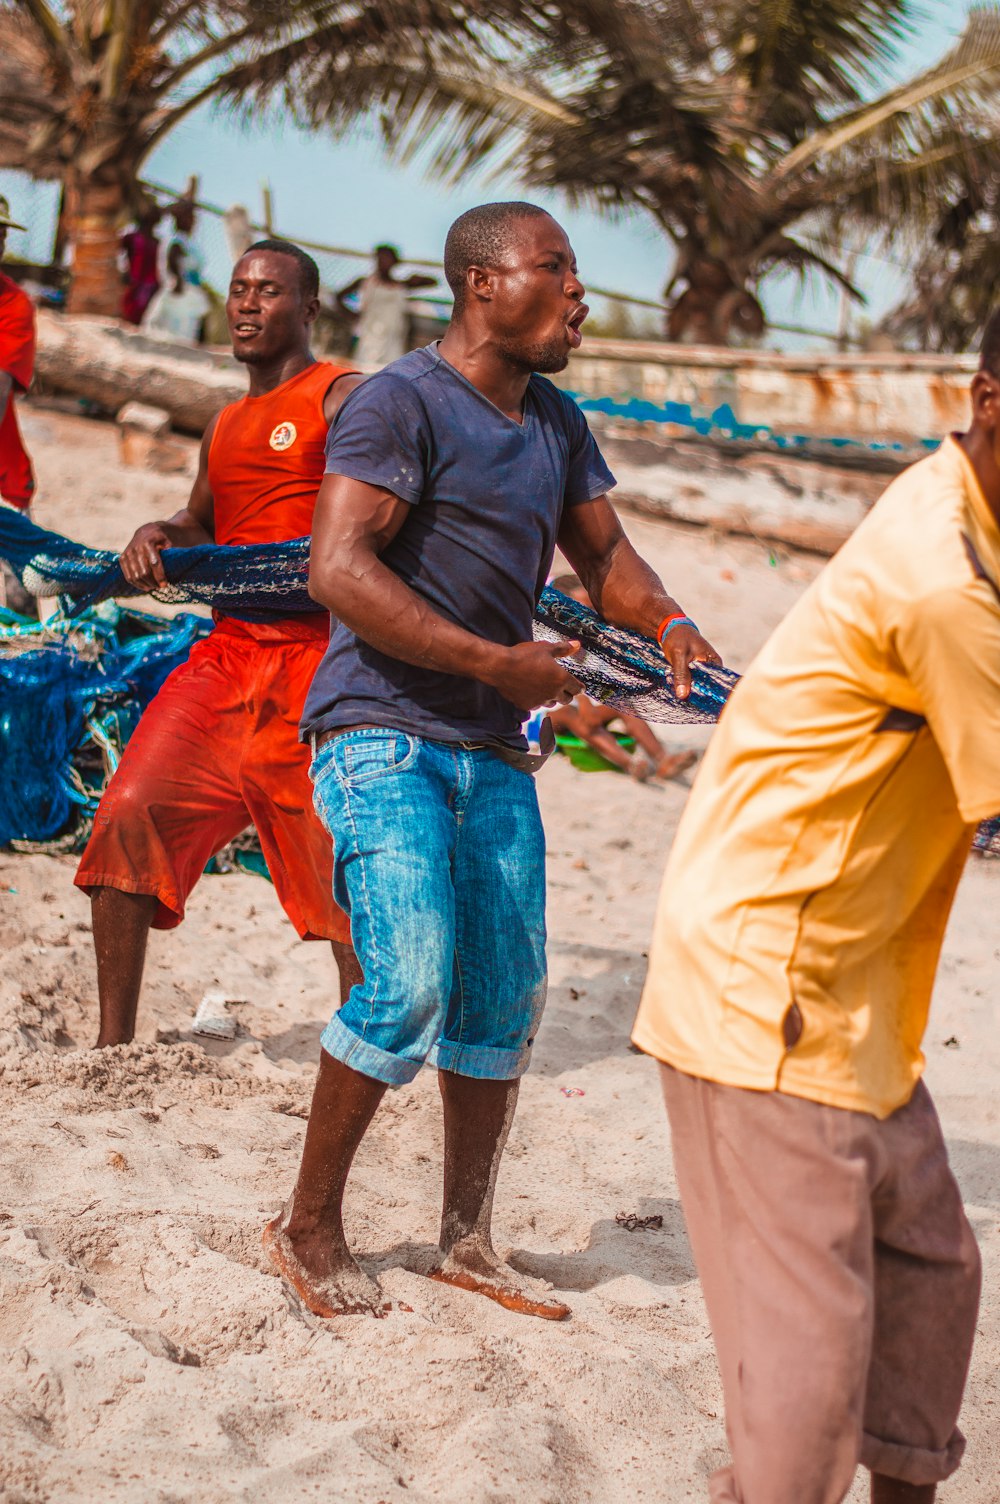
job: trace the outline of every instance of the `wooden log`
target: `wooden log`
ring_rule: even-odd
[[[247,379],[229,353],[201,349],[151,337],[116,320],[61,316],[39,311],[36,374],[46,389],[90,399],[116,414],[126,402],[136,401],[168,412],[174,430],[199,435],[223,406],[246,395]]]
[[[683,523],[829,556],[836,552],[859,524],[886,485],[887,476],[846,470],[804,459],[745,455],[734,459],[695,443],[654,444],[642,437],[625,435],[619,427],[613,436],[599,435],[602,448],[620,484],[612,495],[617,507]]]

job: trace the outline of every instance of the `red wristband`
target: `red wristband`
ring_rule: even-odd
[[[685,611],[678,610],[665,617],[661,622],[656,632],[656,639],[658,643],[662,645],[663,636],[670,625],[676,622],[687,619]]]

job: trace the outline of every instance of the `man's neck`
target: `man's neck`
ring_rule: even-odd
[[[439,345],[439,354],[500,410],[518,422],[521,418],[525,393],[531,374],[513,365],[483,336],[478,336],[461,324],[451,323]]]
[[[972,465],[984,496],[999,527],[1000,523],[1000,467],[997,463],[992,438],[974,426],[957,440]]]
[[[253,397],[265,395],[299,374],[315,363],[315,358],[307,347],[269,363],[260,365],[248,365],[249,377],[249,395]]]

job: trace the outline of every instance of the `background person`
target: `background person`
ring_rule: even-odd
[[[182,197],[166,210],[174,219],[174,230],[167,241],[164,254],[164,272],[161,280],[164,284],[170,279],[178,279],[194,286],[201,286],[204,270],[204,258],[194,239],[194,232],[197,219],[197,209],[192,197]]]
[[[407,349],[409,330],[408,298],[410,292],[435,285],[435,277],[415,273],[405,278],[397,278],[392,274],[400,259],[397,250],[392,245],[381,245],[375,248],[375,268],[368,276],[357,278],[337,293],[337,302],[340,308],[355,324],[357,343],[354,355],[358,365],[363,371],[374,371],[382,368],[403,355]],[[358,297],[359,306],[357,310],[346,300]]]
[[[146,333],[184,341],[191,344],[204,343],[205,323],[211,307],[207,294],[201,286],[187,281],[179,274],[170,272],[168,283],[153,296],[143,319],[142,327]]]
[[[972,426],[900,476],[781,624],[734,691],[713,737],[676,836],[662,890],[635,1043],[660,1060],[678,1183],[719,1357],[732,1462],[712,1479],[714,1504],[840,1504],[860,1462],[870,1469],[875,1504],[927,1504],[961,1460],[964,1444],[957,1422],[976,1326],[980,1259],[923,1075],[922,1041],[945,927],[976,824],[1000,806],[1000,319],[993,316],[972,385]]]
[[[160,290],[151,300],[142,327],[149,333],[163,335],[195,344],[204,343],[205,322],[211,310],[210,299],[202,286],[203,258],[193,238],[197,215],[193,198],[183,197],[171,205],[167,212],[174,218],[174,230],[166,243],[160,275]]]
[[[298,725],[308,685],[326,647],[330,625],[327,611],[253,624],[221,616],[147,708],[101,801],[75,880],[91,896],[101,1018],[98,1046],[126,1043],[133,1038],[149,929],[173,929],[183,918],[186,901],[210,857],[254,821],[278,898],[302,939],[331,939],[344,993],[358,976],[345,917],[332,902],[330,841],[313,811],[307,751],[298,740]],[[199,469],[187,507],[170,519],[140,527],[122,555],[122,571],[132,583],[151,589],[164,582],[163,550],[213,541],[233,545],[287,541],[310,533],[328,425],[358,377],[337,366],[313,360],[308,341],[318,309],[318,271],[312,259],[288,241],[265,240],[252,247],[234,268],[226,308],[234,356],[249,369],[249,395],[223,409],[203,436]]]
[[[29,513],[36,486],[32,462],[24,445],[16,415],[15,397],[27,391],[33,377],[36,342],[34,309],[27,295],[18,284],[0,270],[0,500]],[[37,616],[37,601],[22,586],[8,566],[0,561],[0,584],[5,605],[23,615]],[[3,261],[8,230],[25,228],[12,219],[7,199],[0,196],[0,269]]]
[[[27,512],[36,488],[32,465],[21,436],[15,408],[15,396],[27,391],[33,377],[36,343],[34,310],[29,298],[16,282],[0,270],[0,499]],[[26,228],[12,219],[7,199],[0,197],[0,264],[4,255],[8,230]]]
[[[158,206],[152,204],[144,207],[139,214],[136,227],[122,236],[121,247],[126,259],[126,289],[123,296],[122,315],[127,322],[137,326],[141,324],[145,313],[159,286],[159,240],[155,232],[161,216]]]

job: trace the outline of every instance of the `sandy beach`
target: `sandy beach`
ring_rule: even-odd
[[[405,1312],[324,1322],[308,1314],[264,1265],[259,1230],[292,1188],[322,1029],[334,1005],[334,970],[327,946],[299,944],[267,883],[244,874],[202,879],[180,931],[153,935],[136,1044],[91,1054],[98,1010],[87,901],[71,886],[75,859],[0,854],[0,1185],[0,1499],[4,1504],[349,1501],[406,1504],[673,1504],[706,1498],[706,1476],[725,1459],[720,1384],[680,1211],[654,1065],[628,1048],[660,875],[687,786],[643,787],[620,775],[581,773],[555,758],[538,780],[548,839],[551,998],[499,1181],[495,1231],[518,1267],[549,1280],[574,1310],[563,1325],[532,1320],[422,1278],[437,1236],[442,1128],[433,1073],[388,1096],[358,1156],[346,1203],[353,1250]],[[981,1326],[962,1422],[969,1444],[963,1469],[939,1491],[942,1504],[1000,1502],[1000,1035],[995,1024],[1000,965],[1000,864],[972,861],[949,930],[927,1042],[928,1072],[985,1265]],[[820,560],[630,515],[628,532],[735,669],[743,666],[820,566]],[[23,405],[24,430],[40,475],[37,520],[93,544],[121,547],[138,524],[182,505],[189,480],[121,468],[112,426]],[[239,1028],[232,1044],[192,1035],[194,1010],[206,989],[223,990]],[[662,1215],[661,1229],[628,1231],[616,1217]],[[704,745],[707,731],[660,730],[673,745]],[[860,1475],[850,1500],[868,1497]]]

